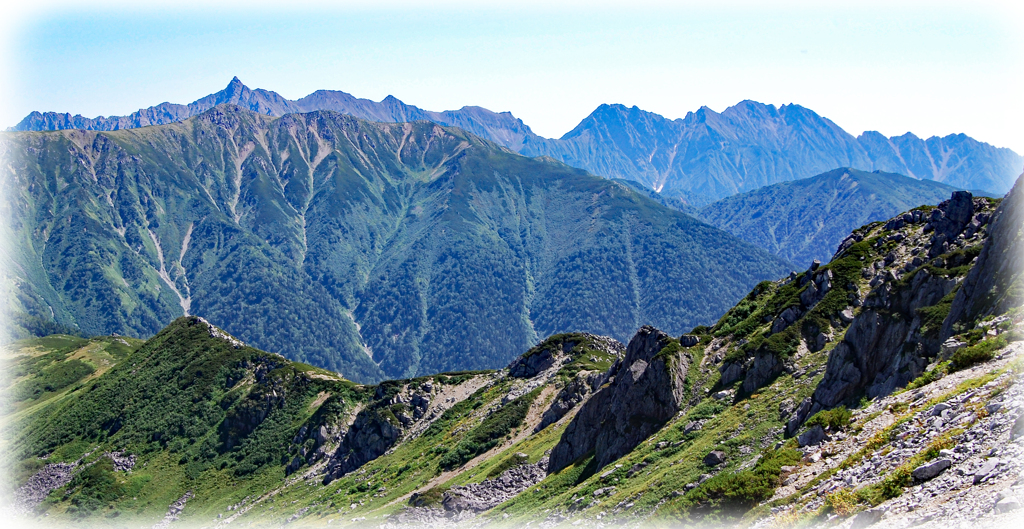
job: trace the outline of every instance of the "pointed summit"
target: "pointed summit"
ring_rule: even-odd
[[[225,89],[220,92],[221,97],[217,98],[219,102],[235,102],[239,96],[249,89],[239,80],[238,76],[234,76]]]

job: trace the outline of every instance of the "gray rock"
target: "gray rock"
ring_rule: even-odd
[[[951,460],[943,458],[922,465],[914,469],[912,473],[913,478],[919,481],[926,481],[934,478],[952,466]]]
[[[1000,500],[996,503],[994,508],[997,513],[1001,514],[1017,510],[1021,508],[1021,503],[1016,497],[1009,497]]]
[[[839,313],[839,318],[844,324],[848,324],[852,322],[855,318],[852,308],[847,308]]]
[[[679,340],[681,345],[684,347],[692,347],[698,345],[700,342],[700,337],[692,335],[682,335]]]
[[[684,434],[687,434],[691,432],[701,430],[706,420],[699,420],[697,421],[691,421],[687,423],[684,429]]]
[[[929,414],[932,416],[939,416],[945,411],[951,408],[951,406],[945,403],[937,403],[932,409]]]
[[[885,509],[880,507],[860,512],[854,517],[849,529],[860,529],[877,523],[885,512]]]
[[[779,405],[779,416],[780,420],[784,421],[794,412],[796,408],[796,403],[791,399],[789,398],[782,401]]]
[[[1020,414],[1016,419],[1013,424],[1011,431],[1011,438],[1015,440],[1021,437],[1024,437],[1024,414]]]
[[[1020,306],[1024,301],[1020,289],[1010,287],[1021,282],[1023,268],[1020,255],[1024,255],[1024,239],[1019,235],[1024,225],[1024,185],[1019,177],[1013,188],[1003,200],[991,218],[987,239],[975,264],[962,282],[962,286],[953,299],[949,314],[944,321],[940,334],[942,338],[952,336],[955,324],[989,314],[1003,314],[1008,308]],[[964,205],[957,209],[961,215],[968,208]],[[958,198],[955,194],[951,201]],[[950,220],[959,221],[959,216],[955,219]]]
[[[477,512],[485,511],[516,496],[528,488],[542,481],[547,475],[546,470],[548,463],[547,458],[543,458],[536,463],[519,465],[505,471],[496,478],[477,483],[454,487],[445,492],[442,501],[442,507],[449,512],[459,513],[464,511]]]
[[[742,365],[737,362],[727,362],[721,366],[720,370],[721,374],[720,380],[720,384],[725,385],[729,385],[740,379],[744,376],[744,370]]]
[[[716,400],[724,400],[728,399],[732,397],[734,393],[732,390],[722,390],[711,395],[712,398]]]
[[[799,297],[801,304],[805,307],[812,307],[820,297],[820,289],[812,282],[807,285],[806,289],[802,292]]]
[[[785,368],[783,361],[777,355],[762,352],[757,354],[748,369],[742,385],[742,389],[744,393],[749,394],[764,386],[783,372]]]
[[[716,466],[722,464],[725,460],[726,456],[725,452],[719,450],[715,450],[708,453],[705,457],[703,461],[705,465],[710,466]]]
[[[974,473],[973,478],[973,484],[977,485],[988,479],[996,470],[999,463],[998,459],[993,458],[985,461],[982,464]]]
[[[828,439],[828,436],[820,425],[815,425],[799,436],[798,437],[798,444],[800,447],[815,446]]]
[[[955,338],[950,338],[942,343],[940,350],[939,360],[948,360],[957,351],[967,346],[965,342],[960,341]]]

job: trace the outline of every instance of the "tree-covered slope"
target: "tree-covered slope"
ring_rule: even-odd
[[[75,327],[88,335],[117,333],[146,338],[183,313],[201,315],[247,342],[363,381],[447,370],[499,367],[544,336],[565,331],[588,331],[626,339],[643,323],[677,332],[715,319],[759,280],[783,274],[784,262],[721,231],[658,204],[621,185],[549,160],[525,158],[465,132],[428,123],[371,123],[328,111],[273,118],[228,105],[175,124],[108,132],[71,131],[3,133],[2,143],[11,247],[7,269],[15,283],[16,302],[9,307],[25,334],[35,321]]]
[[[828,263],[841,241],[854,229],[874,221],[888,219],[900,212],[924,205],[935,205],[948,198],[955,188],[929,180],[919,180],[896,174],[877,172],[870,173],[850,168],[840,168],[809,178],[775,184],[720,200],[700,210],[699,216],[708,222],[800,266],[805,266],[815,259]]]

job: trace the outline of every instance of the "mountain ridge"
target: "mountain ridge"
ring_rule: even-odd
[[[70,130],[41,133],[4,133],[0,138],[10,163],[3,173],[19,192],[11,197],[14,252],[8,271],[16,275],[15,323],[48,322],[79,326],[88,334],[152,335],[187,309],[253,344],[366,381],[438,371],[497,367],[544,336],[575,329],[623,338],[648,322],[676,332],[714,319],[757,281],[785,273],[786,263],[719,230],[659,204],[622,185],[555,162],[527,158],[456,128],[443,128],[430,122],[398,123],[369,122],[328,110],[273,117],[224,104],[181,123],[110,132]]]
[[[874,221],[886,220],[899,213],[921,206],[934,206],[946,199],[958,189],[935,181],[916,179],[902,175],[877,171],[867,172],[849,168],[840,168],[808,178],[773,184],[719,200],[699,210],[697,216],[713,225],[801,266],[805,266],[814,260],[828,262],[846,235],[856,228]]]
[[[721,198],[774,183],[812,176],[839,167],[852,167],[866,171],[878,170],[942,182],[963,189],[983,189],[998,193],[1007,192],[1024,164],[1024,158],[1007,148],[998,148],[961,134],[920,138],[910,132],[890,138],[871,130],[854,137],[828,119],[794,103],[775,107],[746,99],[718,113],[705,106],[673,120],[651,112],[618,104],[602,104],[558,140],[535,135],[526,124],[508,112],[496,113],[480,107],[467,106],[457,110],[435,112],[423,110],[390,96],[378,103],[338,91],[320,90],[294,101],[262,89],[251,90],[235,77],[225,89],[184,106],[166,103],[125,116],[91,119],[67,114],[33,112],[10,130],[55,130],[73,128],[112,130],[173,122],[199,113],[221,103],[236,103],[257,112],[278,116],[291,112],[334,110],[372,121],[397,122],[424,120],[461,128],[528,156],[547,155],[600,176],[633,180],[699,208]]]

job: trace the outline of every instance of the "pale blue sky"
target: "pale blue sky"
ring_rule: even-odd
[[[288,9],[271,4],[174,2],[146,11],[131,3],[99,2],[100,8],[44,0],[5,14],[1,127],[13,125],[33,109],[88,115],[119,115],[166,101],[184,104],[223,88],[235,74],[250,87],[274,90],[293,100],[317,89],[335,89],[378,101],[389,94],[421,108],[440,111],[472,104],[515,114],[543,136],[562,136],[601,103],[623,103],[677,119],[705,104],[717,111],[746,98],[773,104],[798,103],[828,117],[854,135],[871,128],[892,136],[910,131],[922,136],[959,132],[1024,154],[1024,99],[1021,95],[1024,40],[1019,34],[1020,13],[1010,3],[964,4],[926,2],[758,4],[611,2],[594,7],[587,3],[531,2],[485,7],[459,1],[428,10],[411,3],[329,5],[310,3]]]

